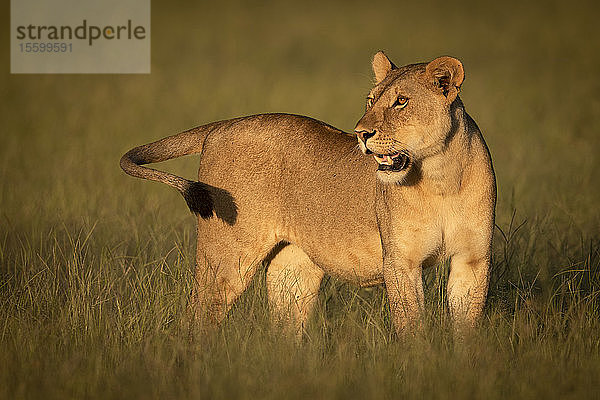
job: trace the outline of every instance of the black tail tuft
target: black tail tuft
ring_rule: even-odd
[[[189,184],[182,193],[191,212],[195,213],[205,219],[209,218],[213,215],[214,205],[211,194],[206,185],[199,182],[190,182]]]

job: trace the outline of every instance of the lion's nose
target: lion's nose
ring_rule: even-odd
[[[371,131],[367,130],[355,130],[356,135],[358,136],[360,140],[361,140],[365,143],[371,137],[375,135],[376,131],[374,130]]]

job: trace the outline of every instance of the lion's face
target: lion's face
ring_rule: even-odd
[[[428,64],[416,64],[398,68],[394,66],[381,51],[374,56],[373,67],[377,83],[368,95],[365,113],[357,124],[355,129],[360,147],[365,154],[373,154],[379,165],[377,174],[381,180],[392,182],[401,181],[414,163],[442,149],[451,129],[452,121],[450,107],[456,97],[464,76],[460,62],[450,57],[441,57]]]

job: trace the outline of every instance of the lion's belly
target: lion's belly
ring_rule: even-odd
[[[315,261],[326,273],[339,279],[362,286],[371,286],[383,283],[382,264],[382,257],[379,237],[377,237],[376,246],[369,246],[362,244],[349,243],[349,247],[346,250],[334,249],[339,251],[324,254],[322,250],[319,255]],[[326,248],[321,249],[326,251]]]
[[[294,228],[286,239],[302,248],[311,259],[316,264],[328,274],[342,280],[363,286],[372,286],[383,282],[382,271],[382,256],[381,243],[378,230],[374,223],[364,224],[336,225],[329,220],[330,215],[321,215],[323,221],[319,226],[301,225]]]

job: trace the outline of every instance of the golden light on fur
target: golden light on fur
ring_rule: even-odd
[[[430,63],[397,68],[381,51],[373,57],[374,80],[386,86],[376,85],[367,98],[367,108],[356,128],[363,151],[373,151],[376,162],[357,151],[355,139],[334,127],[307,117],[285,114],[263,114],[208,124],[131,150],[121,158],[121,165],[127,174],[164,183],[179,190],[198,217],[196,284],[190,304],[198,320],[217,324],[246,287],[263,261],[270,261],[267,273],[268,296],[277,321],[284,321],[300,336],[313,306],[322,277],[327,274],[364,286],[385,283],[396,328],[400,332],[416,324],[424,301],[420,270],[425,259],[439,253],[453,260],[449,286],[450,308],[458,327],[471,324],[478,319],[486,296],[491,234],[494,217],[495,187],[491,160],[481,134],[456,95],[464,75],[460,61],[445,56]],[[201,152],[198,183],[141,165],[145,164]]]

